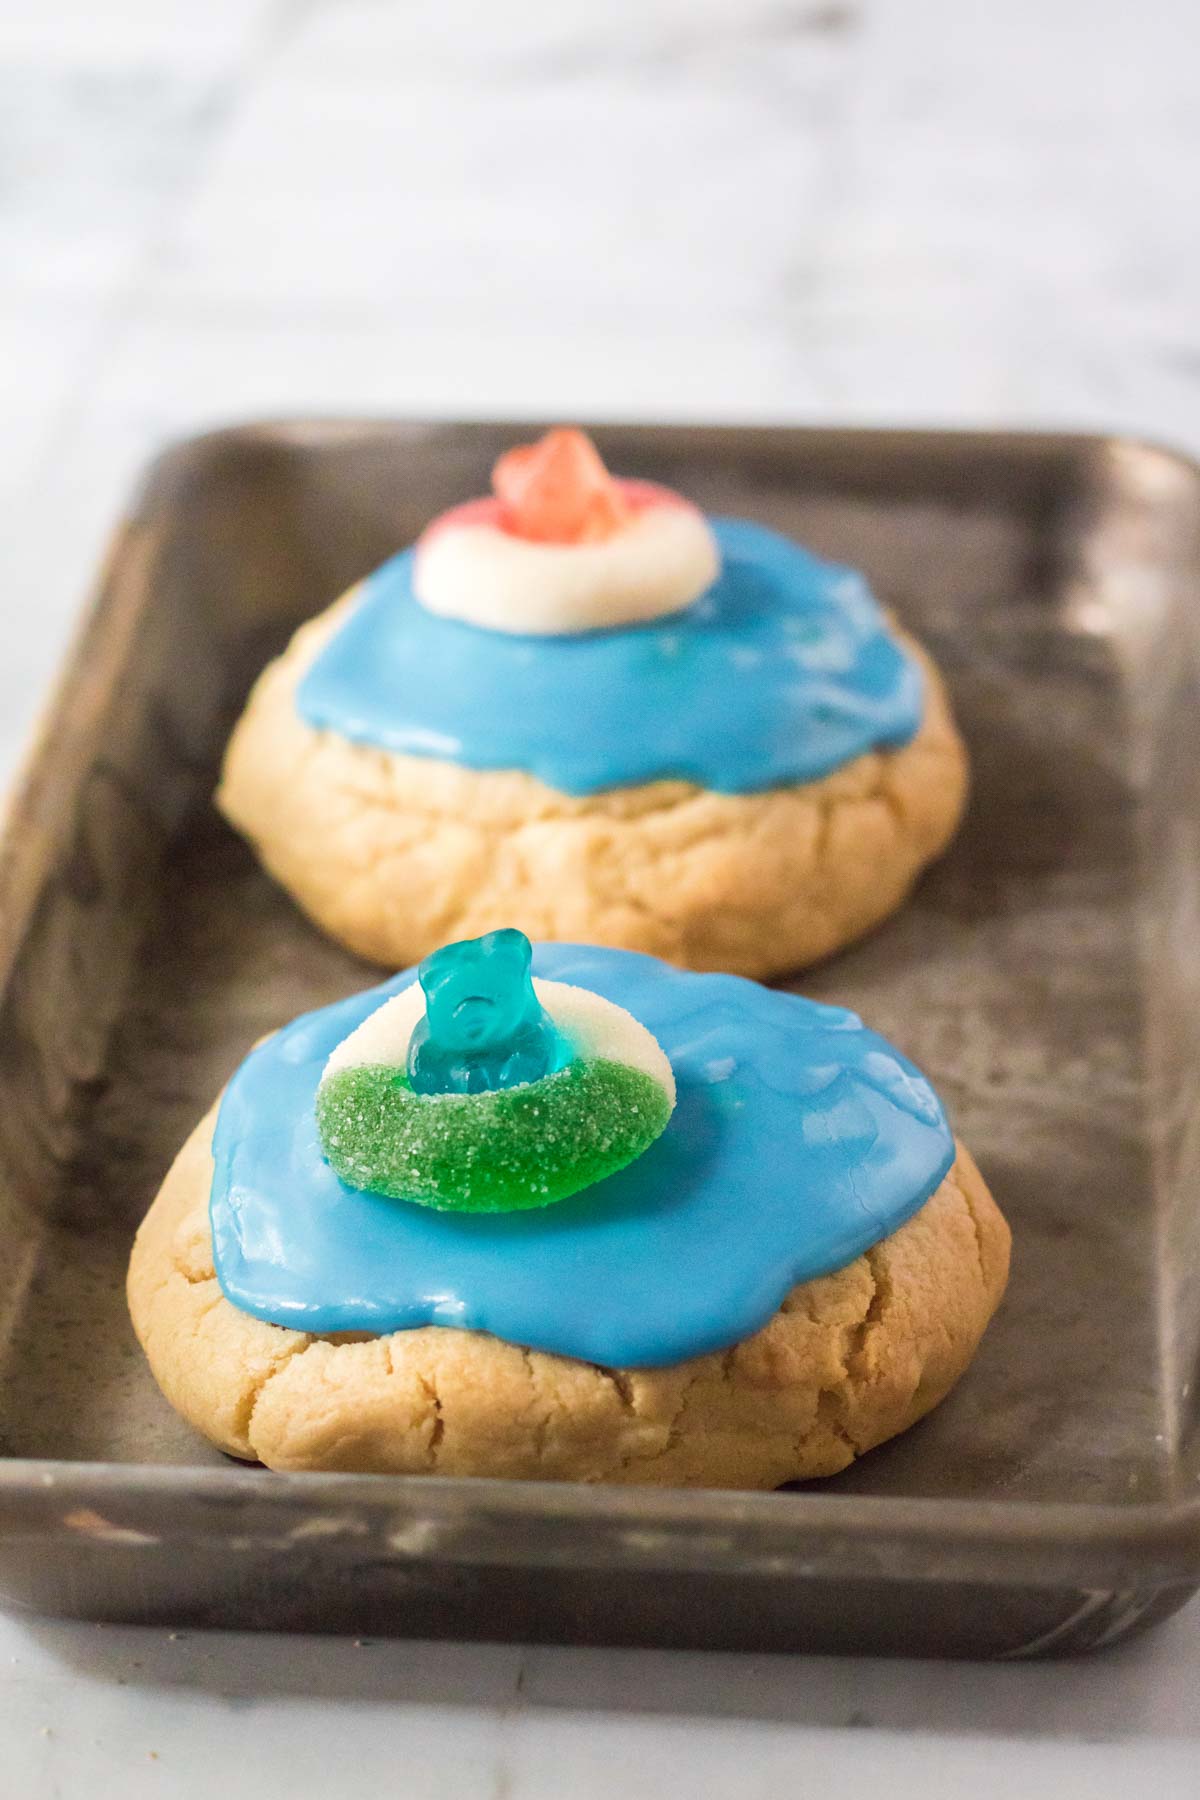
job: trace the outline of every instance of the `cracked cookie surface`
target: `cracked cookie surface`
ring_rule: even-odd
[[[726,1350],[663,1369],[619,1370],[519,1348],[483,1333],[433,1326],[381,1336],[316,1336],[261,1322],[226,1301],[214,1274],[208,1212],[215,1106],[183,1147],[137,1235],[128,1275],[129,1312],[155,1377],[170,1403],[221,1450],[278,1469],[441,1474],[749,1488],[836,1474],[863,1452],[909,1426],[940,1401],[967,1367],[1007,1282],[1010,1232],[968,1152],[960,1145],[953,1169],[923,1207],[901,1228],[843,1269],[795,1288],[763,1330]]]
[[[260,675],[227,750],[217,803],[229,821],[253,843],[264,865],[323,930],[366,958],[397,967],[417,961],[441,943],[516,924],[532,938],[596,943],[654,954],[682,966],[765,978],[815,962],[872,929],[901,904],[921,869],[944,849],[961,815],[966,789],[966,760],[940,677],[929,659],[899,632],[926,675],[926,710],[916,737],[900,750],[871,752],[813,783],[738,796],[667,780],[575,798],[519,771],[493,772],[371,748],[306,725],[295,706],[296,689],[307,668],[344,618],[354,592],[298,631],[286,651]]]

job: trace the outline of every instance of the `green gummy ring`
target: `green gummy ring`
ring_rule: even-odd
[[[672,1110],[667,1094],[650,1075],[614,1061],[579,1059],[531,1084],[473,1095],[413,1093],[403,1070],[375,1063],[341,1070],[323,1080],[316,1096],[317,1123],[325,1155],[338,1177],[349,1186],[443,1210],[488,1213],[539,1208],[564,1199],[632,1162],[662,1133]]]

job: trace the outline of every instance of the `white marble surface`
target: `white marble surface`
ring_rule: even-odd
[[[318,411],[1031,424],[1124,428],[1200,448],[1200,14],[1185,0],[669,0],[0,0],[0,776],[8,773],[135,468],[163,439],[237,417]],[[753,1795],[878,1783],[898,1796],[1120,1795],[1151,1781],[1165,1798],[1200,1793],[1200,1608],[1140,1644],[1080,1666],[989,1669],[201,1637],[0,1623],[0,1762],[13,1795],[481,1795]]]

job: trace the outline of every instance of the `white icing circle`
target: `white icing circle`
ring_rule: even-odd
[[[656,1082],[675,1106],[676,1089],[670,1061],[652,1034],[625,1009],[589,990],[569,984],[534,979],[534,992],[562,1035],[581,1058],[615,1062],[644,1073]],[[412,1032],[424,1014],[424,993],[415,979],[412,985],[382,1005],[332,1050],[322,1073],[322,1082],[341,1070],[372,1064],[405,1068]]]
[[[715,539],[703,515],[690,504],[674,502],[648,506],[607,539],[573,544],[558,544],[519,538],[487,523],[449,524],[431,531],[417,546],[412,588],[419,602],[433,613],[508,634],[565,635],[643,621],[681,610],[699,597],[716,579],[721,565]]]

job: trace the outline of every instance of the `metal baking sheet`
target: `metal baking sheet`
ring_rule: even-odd
[[[1200,676],[1196,624],[1200,474],[1173,454],[1130,442],[1083,438],[711,428],[596,428],[602,450],[621,471],[672,481],[712,510],[748,513],[866,569],[879,592],[941,659],[974,760],[974,803],[959,839],[904,911],[868,941],[800,979],[803,992],[855,1006],[930,1073],[1012,1222],[1015,1242],[1011,1291],[962,1386],[930,1419],[830,1483],[763,1496],[341,1475],[280,1477],[227,1462],[175,1419],[145,1369],[126,1318],[121,1284],[132,1233],[175,1149],[255,1037],[378,977],[311,929],[211,811],[220,745],[256,671],[292,630],[456,498],[483,489],[491,459],[526,426],[316,422],[246,427],[184,443],[154,465],[123,526],[10,814],[0,866],[0,1589],[6,1604],[91,1618],[610,1642],[1013,1656],[1110,1643],[1176,1608],[1200,1583],[1196,1358],[1200,1340]]]

